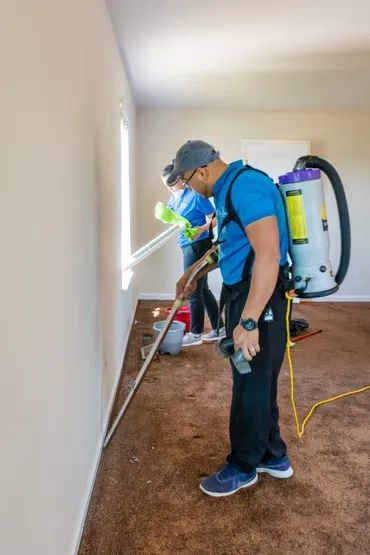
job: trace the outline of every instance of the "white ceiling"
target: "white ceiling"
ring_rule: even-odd
[[[200,107],[259,110],[370,110],[370,0],[239,0],[107,0],[118,41],[137,104],[141,106],[160,107]]]

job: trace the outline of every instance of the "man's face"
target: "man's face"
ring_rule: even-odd
[[[196,192],[206,198],[213,196],[211,178],[208,166],[204,166],[193,170],[186,171],[182,176],[182,180]]]

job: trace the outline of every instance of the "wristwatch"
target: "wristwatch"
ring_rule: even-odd
[[[250,318],[245,319],[241,318],[240,320],[240,324],[244,329],[248,331],[252,331],[258,328],[258,322]]]

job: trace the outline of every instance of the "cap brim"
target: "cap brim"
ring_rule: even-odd
[[[179,171],[176,169],[174,169],[170,174],[167,179],[167,185],[171,187],[175,185],[177,185],[176,184],[180,178],[181,177]]]

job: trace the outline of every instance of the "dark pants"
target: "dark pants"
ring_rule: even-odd
[[[198,335],[204,331],[204,326],[205,308],[212,327],[212,329],[217,329],[219,309],[217,301],[209,288],[207,275],[198,280],[196,290],[189,300],[191,319],[191,332]],[[183,261],[184,271],[186,270],[196,262],[211,248],[211,243],[207,238],[182,247],[183,255]],[[224,326],[221,320],[220,327]]]
[[[250,363],[251,373],[241,375],[231,362],[233,377],[233,388],[230,421],[230,434],[231,452],[228,457],[228,462],[235,462],[246,471],[251,471],[261,462],[266,462],[273,457],[281,457],[285,455],[287,450],[286,446],[280,435],[279,422],[279,411],[277,401],[277,385],[278,377],[284,356],[286,341],[286,329],[285,325],[286,309],[286,301],[280,291],[276,289],[269,303],[273,312],[274,322],[259,321],[259,339],[260,351]],[[226,326],[227,336],[231,336],[234,329],[238,324],[249,290],[244,290],[235,298],[229,298],[226,305]]]

